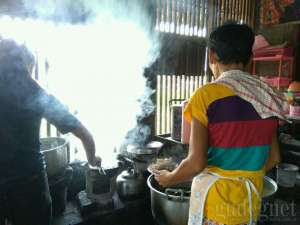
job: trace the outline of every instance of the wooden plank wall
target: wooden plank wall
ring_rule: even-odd
[[[195,90],[210,81],[212,77],[208,68],[208,64],[206,42],[208,35],[214,28],[223,24],[229,21],[234,21],[240,23],[245,23],[254,28],[255,23],[256,1],[250,0],[156,0],[156,12],[155,31],[160,32],[162,47],[160,57],[156,63],[155,68],[157,76],[156,83],[156,126],[155,131],[156,135],[170,133],[170,106],[169,101],[173,99],[188,99]]]

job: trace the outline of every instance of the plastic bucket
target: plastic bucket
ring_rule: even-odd
[[[277,169],[277,183],[279,186],[286,187],[294,187],[294,186],[296,182],[296,178],[299,169],[298,166],[291,164],[283,163],[276,165]]]

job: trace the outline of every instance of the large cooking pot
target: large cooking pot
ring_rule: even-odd
[[[67,167],[68,163],[68,143],[66,139],[59,137],[48,137],[46,138],[42,138],[40,139],[41,147],[41,151],[45,158],[47,175],[50,177],[58,174],[64,170]]]
[[[164,189],[158,184],[154,178],[153,174],[148,177],[147,183],[150,189],[151,195],[151,208],[154,219],[159,225],[187,225],[188,221],[189,203],[190,196],[191,182],[189,182],[177,185],[171,188]],[[264,181],[263,198],[266,198],[274,194],[277,190],[277,185],[275,181],[268,177],[264,177]]]
[[[156,222],[160,225],[186,225],[188,220],[189,202],[190,194],[191,182],[180,184],[173,187],[164,189],[158,184],[154,178],[154,175],[150,175],[148,178],[147,183],[150,189],[151,193],[151,204],[152,214]]]

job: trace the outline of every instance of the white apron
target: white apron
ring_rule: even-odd
[[[248,194],[249,208],[250,221],[249,221],[248,225],[252,225],[254,221],[253,220],[252,196],[253,191],[259,199],[261,199],[260,195],[255,186],[249,179],[241,177],[234,178],[221,176],[215,173],[212,173],[205,170],[194,178],[192,183],[191,192],[190,202],[189,215],[188,225],[202,225],[204,217],[204,208],[207,196],[210,189],[217,180],[222,179],[233,180],[243,182],[246,186]]]

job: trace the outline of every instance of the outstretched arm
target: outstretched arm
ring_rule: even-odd
[[[95,155],[95,143],[93,138],[91,134],[87,129],[86,127],[81,124],[73,131],[72,132],[76,137],[80,139],[84,147],[88,161],[91,166],[101,166],[101,158],[96,156]]]
[[[174,171],[170,172],[164,171],[160,171],[160,174],[155,176],[155,178],[159,183],[160,185],[165,186],[170,186],[175,184],[184,182],[191,179],[205,168],[207,164],[208,140],[208,135],[207,128],[200,123],[197,119],[193,117],[191,124],[191,133],[190,138],[189,153],[187,157],[180,164]]]

